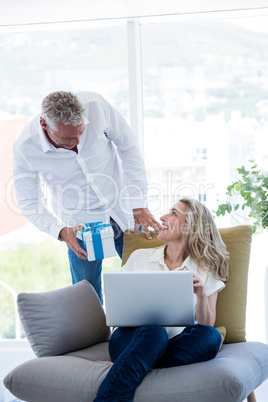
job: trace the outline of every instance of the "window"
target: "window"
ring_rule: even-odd
[[[267,50],[268,28],[267,17],[232,19],[209,19],[152,23],[150,19],[141,24],[143,101],[144,121],[144,152],[149,182],[148,192],[150,209],[158,219],[180,196],[189,195],[204,201],[212,211],[223,198],[227,185],[236,179],[236,168],[254,158],[267,174],[268,168],[267,139],[268,120],[267,107],[268,102],[267,91],[268,54]],[[41,31],[0,34],[0,55],[2,61],[0,67],[0,124],[1,140],[0,155],[3,168],[0,173],[1,196],[0,201],[0,279],[6,286],[0,286],[0,303],[1,315],[0,338],[12,338],[16,336],[16,328],[14,322],[14,296],[8,286],[17,292],[24,291],[39,291],[57,288],[70,284],[70,276],[65,246],[34,228],[22,217],[16,205],[12,179],[12,145],[29,120],[39,113],[41,99],[50,92],[58,89],[77,91],[87,89],[101,93],[106,98],[128,119],[130,115],[129,104],[128,52],[127,43],[127,24],[111,26],[103,22],[101,27],[77,29]],[[259,271],[252,271],[252,290],[260,296],[259,288],[264,262],[260,260],[261,252],[255,247],[252,254]],[[218,220],[219,226],[244,223],[244,216],[235,215],[230,222],[229,217]],[[105,269],[119,268],[119,260],[105,260]],[[264,250],[268,235],[259,234],[258,242]]]
[[[210,210],[216,210],[219,203],[225,201],[225,193],[227,186],[237,179],[237,168],[247,164],[249,159],[254,159],[267,175],[268,169],[268,149],[267,145],[268,119],[267,107],[268,101],[268,53],[267,49],[268,31],[268,17],[186,21],[142,24],[143,95],[144,99],[144,152],[149,180],[150,207],[158,217],[176,201],[176,196],[190,195],[206,203]],[[253,236],[248,295],[250,303],[247,312],[247,339],[259,339],[264,341],[264,290],[263,286],[266,261],[263,251],[268,237],[268,232]],[[232,216],[217,219],[217,225],[223,227],[248,223],[245,219],[246,215],[239,210]],[[257,334],[254,329],[257,313],[260,326]]]
[[[10,33],[0,35],[0,56],[1,60],[0,73],[0,124],[1,140],[0,155],[2,168],[0,174],[1,195],[0,208],[0,307],[1,320],[0,329],[0,338],[12,338],[21,336],[15,324],[13,289],[17,294],[21,291],[43,291],[58,288],[72,284],[65,245],[36,229],[22,217],[17,206],[12,177],[12,151],[13,143],[31,118],[40,113],[40,102],[48,93],[58,90],[70,90],[74,92],[88,89],[100,93],[107,99],[128,119],[129,114],[128,89],[127,47],[126,24],[115,26],[104,26],[97,28],[79,30],[75,29],[50,31]],[[105,270],[119,267],[119,260],[115,258],[104,261]]]
[[[259,165],[267,172],[267,127],[268,123],[267,106],[267,86],[268,54],[267,49],[268,29],[264,28],[268,21],[268,17],[251,18],[185,21],[142,24],[143,95],[144,99],[144,154],[150,180],[149,187],[155,202],[156,193],[152,189],[156,184],[164,186],[165,179],[161,172],[168,170],[172,173],[172,182],[168,189],[174,188],[176,182],[182,182],[180,192],[197,197],[205,191],[208,207],[215,211],[218,203],[224,198],[227,185],[236,179],[236,169],[246,163],[250,159],[256,159]],[[227,217],[218,222],[223,225],[230,224]]]
[[[207,148],[193,148],[192,151],[192,157],[193,161],[200,161],[207,160]]]

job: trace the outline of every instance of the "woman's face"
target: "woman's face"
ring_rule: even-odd
[[[179,202],[170,209],[169,213],[161,217],[160,220],[161,220],[163,229],[161,229],[158,235],[159,240],[165,243],[172,241],[181,241],[184,237],[185,232],[186,234],[186,218],[185,207],[186,209],[185,203]]]

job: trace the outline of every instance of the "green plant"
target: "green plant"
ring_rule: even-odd
[[[253,232],[260,228],[267,229],[268,227],[268,177],[261,173],[254,161],[250,160],[249,162],[253,164],[248,171],[244,166],[237,169],[238,172],[242,177],[237,181],[228,186],[226,194],[230,197],[228,202],[219,205],[215,216],[225,215],[225,213],[230,213],[239,209],[241,207],[243,211],[247,206],[250,211],[248,216],[253,219]],[[231,203],[231,199],[238,195],[242,196],[243,202],[241,203]]]

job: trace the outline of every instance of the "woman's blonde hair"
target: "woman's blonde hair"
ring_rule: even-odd
[[[203,270],[211,272],[215,278],[225,281],[228,279],[228,262],[229,254],[226,249],[226,247],[222,240],[213,218],[207,207],[199,201],[186,197],[179,200],[181,202],[186,206],[185,210],[186,216],[186,239],[185,250],[194,260],[198,266]]]

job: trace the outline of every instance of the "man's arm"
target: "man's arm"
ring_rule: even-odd
[[[100,97],[103,104],[103,106],[109,126],[107,129],[107,137],[116,145],[118,154],[122,162],[122,166],[124,171],[124,177],[127,185],[126,188],[129,195],[134,217],[135,225],[134,231],[137,232],[140,224],[143,228],[147,238],[151,239],[148,227],[151,227],[158,233],[161,226],[154,218],[147,207],[147,176],[144,163],[139,146],[138,141],[136,137],[125,120],[107,101]]]
[[[64,224],[51,213],[48,210],[43,203],[43,193],[41,188],[39,174],[31,170],[29,163],[14,149],[14,181],[18,203],[22,213],[30,222],[40,230],[49,234],[58,239],[65,241],[70,248],[75,252],[78,257],[87,260],[87,253],[84,249],[80,247],[77,241],[76,236],[77,231],[83,229],[84,227],[80,225],[70,228],[64,227]]]
[[[40,183],[39,173],[32,170],[29,161],[22,157],[17,150],[14,150],[14,160],[13,175],[16,193],[16,195],[21,212],[28,220],[40,230],[45,232],[57,238],[60,230],[62,229],[63,225],[57,218],[48,211],[43,202],[43,194]]]

